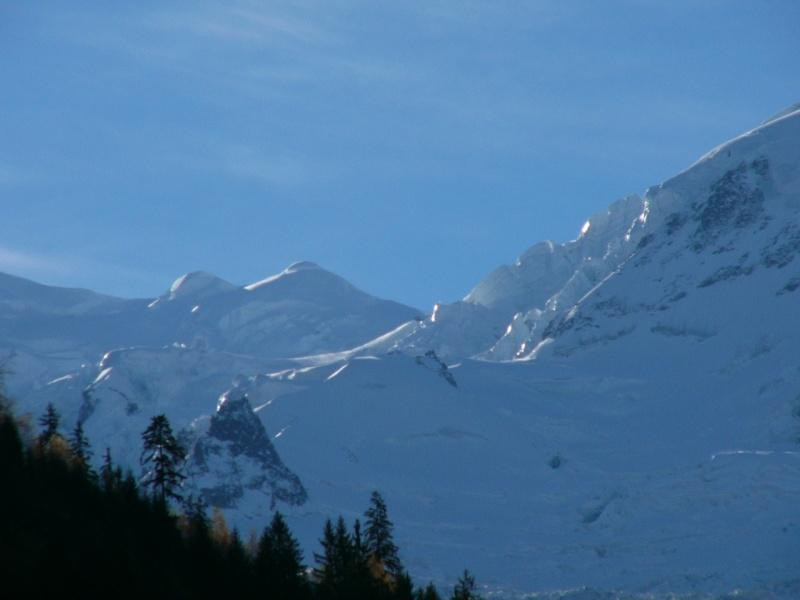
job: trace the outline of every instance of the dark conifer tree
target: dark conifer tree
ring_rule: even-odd
[[[318,565],[316,572],[318,580],[317,590],[319,598],[326,600],[341,600],[361,597],[354,588],[358,587],[356,582],[357,570],[355,566],[355,550],[352,538],[341,515],[337,521],[335,528],[330,520],[326,521],[321,542],[323,550],[322,554],[314,554]]]
[[[112,477],[114,467],[111,455],[110,448],[106,447],[103,457],[103,463],[100,468],[100,479],[105,487],[110,487],[110,484]]]
[[[404,571],[398,555],[398,549],[393,539],[393,525],[389,518],[386,504],[379,491],[374,491],[371,496],[370,506],[365,513],[366,521],[365,543],[373,570],[383,571],[393,579],[398,578]]]
[[[469,571],[465,569],[462,575],[459,579],[453,591],[451,598],[451,600],[481,600],[481,596],[477,595],[475,579]]]
[[[9,481],[9,477],[16,476],[23,466],[23,444],[12,416],[8,413],[0,411],[0,475],[6,483],[2,487],[7,490],[13,490],[14,481]],[[12,515],[5,515],[6,518],[13,518]],[[4,492],[1,496],[7,495]]]
[[[9,373],[7,365],[11,357],[5,357],[0,363],[0,414],[12,414],[12,399],[6,394],[6,389],[5,385],[6,377]]]
[[[187,536],[191,538],[194,536],[209,537],[211,528],[207,512],[207,506],[203,499],[190,495],[183,502],[183,508],[186,519]]]
[[[145,472],[141,480],[143,486],[151,489],[153,495],[163,501],[170,499],[180,501],[183,497],[178,493],[185,476],[180,470],[185,459],[185,452],[176,439],[166,416],[162,414],[153,417],[147,429],[142,433],[143,445],[143,451],[140,458],[140,462]]]
[[[367,563],[368,559],[368,551],[365,542],[363,538],[361,522],[357,517],[353,527],[352,541],[353,543],[354,561]]]
[[[122,500],[129,506],[134,506],[140,501],[140,494],[136,479],[132,472],[126,471],[124,478],[120,469],[118,467],[115,473],[115,478],[120,478],[116,490]],[[159,510],[157,506],[155,510]]]
[[[42,429],[37,441],[40,448],[47,448],[56,437],[60,435],[58,431],[60,422],[60,416],[52,403],[48,403],[45,413],[39,420],[39,424]]]
[[[72,452],[74,464],[88,476],[95,476],[90,465],[90,461],[93,454],[90,444],[83,430],[82,423],[79,421],[76,425],[69,440],[70,448]]]
[[[352,552],[348,569],[348,577],[352,579],[354,593],[361,594],[361,597],[370,598],[387,597],[393,582],[387,580],[384,572],[380,568],[376,571],[370,557],[363,534],[360,520],[357,518],[354,523],[353,532],[350,537],[352,545]]]
[[[225,564],[226,549],[215,543],[211,533],[211,522],[208,516],[206,503],[200,498],[190,497],[183,502],[186,521],[184,529],[185,541],[188,558],[188,568],[195,572],[195,576],[189,584],[188,591],[190,597],[212,597],[225,595],[226,591],[221,575]],[[233,593],[234,589],[227,589],[228,593]]]
[[[392,596],[393,600],[415,600],[414,588],[412,580],[408,572],[403,572],[394,583],[394,586]]]
[[[100,469],[100,482],[105,492],[109,492],[117,489],[121,486],[122,480],[122,469],[114,466],[111,455],[110,448],[107,447],[104,456],[103,464]]]
[[[319,553],[314,552],[314,558],[317,566],[314,570],[316,578],[321,582],[328,578],[332,578],[335,567],[334,560],[336,552],[335,549],[335,534],[331,520],[327,518],[323,527],[323,534],[320,543],[323,550]]]
[[[270,525],[266,527],[259,541],[258,550],[255,561],[255,571],[259,586],[263,588],[267,594],[277,598],[306,598],[310,593],[304,574],[303,558],[299,543],[293,536],[280,512],[275,512]]]
[[[250,574],[250,561],[238,531],[235,527],[231,533],[229,542],[225,552],[225,559],[229,569],[235,579],[243,581],[249,578]]]
[[[415,596],[415,600],[441,600],[441,597],[438,593],[433,583],[429,583],[425,588],[421,588],[416,592]]]
[[[337,566],[336,570],[342,579],[347,579],[348,576],[352,575],[353,568],[355,565],[357,555],[353,539],[349,532],[345,521],[343,517],[339,516],[336,524],[334,536],[334,550],[333,563]]]

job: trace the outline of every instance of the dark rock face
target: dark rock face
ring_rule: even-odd
[[[697,202],[693,205],[694,217],[698,224],[692,236],[694,250],[701,251],[714,241],[728,227],[743,228],[756,222],[763,214],[765,197],[762,189],[767,183],[769,172],[769,162],[762,157],[749,163],[742,163],[735,168],[728,171],[712,185],[709,196],[703,202]],[[675,229],[674,225],[667,228]]]
[[[229,442],[232,453],[236,455],[243,454],[270,463],[281,462],[273,447],[261,422],[253,412],[246,396],[243,395],[237,399],[227,397],[221,401],[216,414],[212,417],[208,435],[220,441]]]
[[[246,395],[227,395],[221,399],[217,411],[210,421],[209,430],[195,441],[189,458],[190,470],[199,492],[209,505],[230,508],[235,507],[247,490],[259,491],[269,496],[271,509],[278,501],[293,505],[302,505],[307,499],[307,494],[300,480],[283,462],[275,449],[265,428],[252,409]]]
[[[791,223],[783,227],[766,248],[762,252],[762,264],[768,268],[782,268],[790,264],[800,252],[800,227],[795,224]]]
[[[741,276],[745,276],[751,274],[753,270],[752,266],[743,267],[739,265],[735,265],[721,268],[711,275],[700,282],[697,286],[698,288],[708,287],[718,282],[736,278]]]
[[[776,295],[781,295],[793,292],[800,288],[800,276],[796,276],[798,277],[794,277],[787,282],[782,289],[778,291]]]
[[[436,370],[451,386],[458,387],[455,378],[446,365],[438,356],[435,351],[429,349],[424,356],[417,356],[416,359],[417,364]]]

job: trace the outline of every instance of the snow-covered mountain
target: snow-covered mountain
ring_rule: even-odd
[[[577,239],[562,245],[549,241],[534,245],[511,265],[498,267],[460,301],[436,307],[426,320],[406,324],[366,346],[367,351],[396,349],[413,353],[432,348],[441,355],[456,358],[479,355],[492,361],[529,357],[542,341],[561,339],[565,331],[576,327],[592,305],[609,315],[636,312],[635,321],[650,310],[662,313],[649,326],[662,334],[693,322],[702,322],[714,329],[697,311],[709,305],[708,299],[726,286],[711,288],[717,282],[744,276],[743,287],[754,290],[769,288],[784,295],[798,288],[798,274],[785,269],[797,254],[798,240],[798,111],[796,105],[739,137],[711,151],[688,170],[643,194],[625,197],[586,221]],[[728,303],[744,322],[754,322],[745,313],[755,312],[752,298],[735,305]],[[597,339],[629,330],[630,324],[600,335]],[[791,306],[791,297],[777,303]],[[632,294],[648,294],[647,298],[633,298]],[[616,300],[631,307],[612,306]]]
[[[343,279],[310,262],[300,262],[289,266],[280,273],[253,284],[239,287],[204,272],[189,273],[178,278],[167,292],[155,299],[123,300],[86,291],[45,286],[7,275],[0,275],[0,352],[15,354],[13,370],[19,375],[12,381],[20,394],[85,364],[95,363],[107,351],[127,347],[160,347],[173,344],[204,347],[262,358],[281,358],[347,349],[364,342],[417,315],[417,310],[392,301],[377,299],[359,290]]]
[[[689,592],[716,593],[737,588],[770,588],[776,595],[796,596],[800,531],[800,366],[800,104],[708,153],[686,171],[638,196],[628,196],[588,219],[577,238],[564,244],[542,242],[487,276],[461,301],[437,306],[427,318],[414,318],[414,310],[363,298],[343,281],[305,262],[259,284],[238,288],[202,273],[180,279],[167,294],[143,306],[79,293],[63,311],[84,305],[95,314],[144,314],[171,327],[155,342],[109,352],[45,386],[29,387],[21,406],[38,414],[49,400],[56,403],[69,424],[81,419],[92,441],[135,468],[140,434],[151,415],[166,412],[191,450],[188,487],[221,507],[241,529],[262,528],[275,506],[286,512],[309,557],[327,515],[358,515],[376,487],[387,498],[407,567],[418,577],[443,581],[469,566],[491,588],[512,593],[590,586],[644,593]],[[371,309],[384,317],[374,331]],[[21,327],[12,314],[4,327]]]

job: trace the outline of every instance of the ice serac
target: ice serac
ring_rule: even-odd
[[[465,297],[464,301],[502,310],[507,314],[515,314],[537,305],[542,306],[558,290],[574,271],[575,266],[569,253],[564,246],[551,241],[547,241],[535,245],[522,254],[514,264],[499,267],[480,283]]]
[[[465,297],[465,301],[503,310],[507,314],[513,315],[536,308],[543,309],[549,299],[562,289],[587,262],[607,259],[618,250],[616,242],[624,236],[633,221],[642,211],[642,200],[634,194],[615,203],[608,210],[593,216],[584,225],[581,233],[576,240],[563,244],[547,241],[534,245],[520,256],[513,265],[499,267],[480,283]]]
[[[188,462],[188,470],[191,486],[209,505],[228,509],[237,508],[245,495],[255,496],[266,503],[264,510],[273,510],[279,502],[290,505],[302,505],[307,499],[307,494],[299,478],[285,466],[275,449],[264,426],[252,409],[246,395],[238,390],[232,390],[221,397],[216,412],[210,419],[207,431],[196,438],[191,447]]]
[[[637,195],[630,195],[615,202],[606,210],[593,215],[584,225],[578,238],[566,243],[542,242],[531,247],[511,265],[503,265],[491,273],[459,302],[436,304],[431,315],[401,328],[366,345],[367,351],[392,349],[412,354],[430,350],[450,360],[475,356],[496,360],[509,360],[525,355],[534,332],[541,332],[549,322],[575,303],[620,264],[633,249],[628,236],[633,224],[645,211],[645,201]]]
[[[798,331],[793,326],[796,299],[792,294],[799,267],[800,233],[800,111],[794,109],[712,151],[685,172],[648,191],[644,198],[645,210],[620,242],[628,247],[607,277],[552,320],[540,334],[525,341],[531,345],[548,338],[546,352],[565,356],[630,337],[623,346],[640,354],[660,347],[664,337],[683,337],[703,341],[702,354],[720,359],[736,348],[756,347],[765,339],[772,350],[797,339]]]

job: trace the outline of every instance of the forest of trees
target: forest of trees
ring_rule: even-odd
[[[372,493],[363,524],[358,519],[350,527],[342,517],[325,523],[313,566],[305,564],[301,549],[279,511],[260,535],[243,542],[238,531],[229,529],[220,511],[215,510],[210,518],[201,500],[180,496],[180,466],[184,455],[163,415],[154,417],[143,435],[142,463],[144,474],[140,480],[114,464],[110,451],[106,449],[99,474],[91,468],[92,449],[79,423],[67,438],[59,430],[59,415],[51,404],[40,419],[38,436],[31,433],[32,427],[15,419],[5,398],[0,394],[0,575],[5,589],[28,590],[32,596],[125,596],[195,598],[220,594],[227,598],[263,598],[317,600],[434,600],[442,598],[432,584],[416,589],[401,563],[385,501],[377,491]],[[466,570],[449,596],[455,600],[478,599],[474,578]]]

